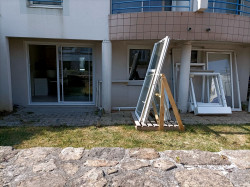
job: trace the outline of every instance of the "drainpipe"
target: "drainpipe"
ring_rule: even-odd
[[[185,42],[182,47],[181,58],[180,73],[178,97],[178,107],[181,113],[186,113],[188,108],[188,104],[189,88],[189,78],[190,70],[191,52],[192,46],[190,42]]]
[[[102,106],[106,113],[111,113],[111,89],[112,83],[111,79],[112,71],[112,45],[110,41],[108,40],[103,40],[102,45]]]

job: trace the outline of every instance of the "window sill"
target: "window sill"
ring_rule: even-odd
[[[124,84],[128,86],[142,86],[144,81],[145,80],[113,80],[112,83],[117,84]]]
[[[63,9],[63,6],[59,6],[58,4],[58,6],[54,5],[28,5],[29,8],[41,8],[54,9]]]

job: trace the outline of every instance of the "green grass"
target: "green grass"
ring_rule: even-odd
[[[141,147],[154,148],[159,151],[168,150],[177,150],[181,149],[185,150],[196,149],[210,151],[219,151],[223,149],[250,149],[250,124],[244,125],[211,125],[207,126],[201,125],[186,126],[186,131],[182,133],[175,131],[162,132],[158,131],[150,132],[144,132],[135,130],[134,126],[125,125],[102,127],[99,128],[94,126],[82,128],[76,127],[0,127],[0,146],[12,146],[15,148],[27,148],[39,146],[46,147],[66,147],[70,146],[75,147],[84,147],[88,149],[95,147],[121,147],[128,148]]]

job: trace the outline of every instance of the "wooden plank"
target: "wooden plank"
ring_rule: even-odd
[[[179,113],[173,97],[169,86],[166,78],[164,74],[161,74],[163,85],[164,83],[164,88],[165,88],[168,95],[169,100],[171,105],[173,109],[174,114],[179,126],[179,129],[182,131],[184,131],[184,127]]]
[[[160,103],[160,113],[159,126],[159,130],[162,130],[160,131],[164,130],[164,116],[165,112],[164,103],[165,96],[164,91],[164,85],[162,79],[161,80],[161,88]]]
[[[134,123],[136,128],[141,126],[141,125],[138,120],[137,117],[136,117],[134,112],[131,112],[133,120]]]
[[[157,123],[159,124],[160,122],[159,121],[159,117],[157,111],[156,106],[153,100],[152,104],[155,118]]]

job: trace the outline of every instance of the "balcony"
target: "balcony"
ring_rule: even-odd
[[[191,0],[112,0],[112,14],[126,13],[141,12],[147,12],[166,11],[191,11]]]

